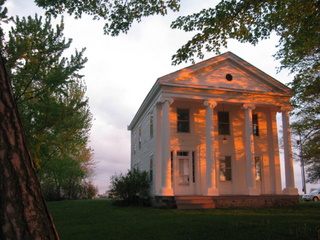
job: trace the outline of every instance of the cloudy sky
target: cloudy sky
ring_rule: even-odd
[[[94,158],[97,163],[95,171],[94,182],[101,194],[108,190],[110,177],[116,173],[125,172],[130,166],[130,134],[127,130],[127,126],[131,121],[135,113],[157,78],[190,65],[190,63],[183,64],[176,66],[171,66],[171,57],[179,47],[183,45],[193,34],[170,29],[170,23],[180,15],[190,14],[204,8],[216,6],[218,0],[182,0],[180,13],[170,13],[167,17],[155,16],[144,19],[141,23],[135,23],[127,35],[123,34],[117,37],[111,37],[103,34],[103,21],[92,21],[90,17],[84,17],[78,21],[69,16],[64,17],[65,26],[64,37],[73,39],[73,43],[70,49],[70,55],[77,49],[87,48],[84,56],[88,57],[88,63],[83,71],[88,89],[87,94],[90,101],[90,108],[94,118],[90,144],[94,151]],[[230,41],[228,49],[223,49],[222,52],[231,51],[237,55],[260,69],[283,83],[287,83],[293,78],[285,70],[277,75],[277,69],[280,65],[272,56],[276,51],[277,37],[273,35],[271,39],[263,41],[256,46]],[[32,0],[7,0],[7,5],[10,15],[25,16],[44,13],[42,9],[37,8]],[[296,186],[301,193],[301,181],[299,164],[296,164],[295,170]],[[212,53],[206,53],[205,60],[216,55]]]

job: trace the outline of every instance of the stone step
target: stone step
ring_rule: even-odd
[[[177,206],[177,209],[202,209],[215,208],[215,205],[211,197],[203,196],[178,196],[174,198]]]

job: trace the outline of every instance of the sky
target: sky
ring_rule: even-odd
[[[74,53],[75,49],[86,48],[85,56],[89,59],[81,73],[85,76],[90,109],[94,117],[89,144],[94,151],[94,160],[96,161],[95,174],[93,178],[94,185],[98,187],[100,195],[108,190],[110,182],[110,177],[116,173],[125,173],[130,167],[130,133],[127,128],[139,107],[153,85],[158,78],[167,74],[191,65],[191,63],[184,63],[177,66],[172,66],[171,57],[179,47],[184,44],[192,37],[192,33],[186,33],[180,30],[170,29],[170,23],[179,16],[193,13],[209,7],[213,7],[220,1],[214,0],[181,0],[181,8],[179,13],[170,13],[166,17],[154,16],[143,19],[141,23],[135,23],[127,34],[122,34],[116,38],[103,34],[104,21],[96,21],[86,15],[79,20],[75,20],[72,16],[64,15],[65,28],[64,33],[65,37],[73,39],[69,55]],[[272,57],[276,52],[276,46],[279,39],[274,34],[270,39],[261,41],[257,46],[230,41],[227,49],[222,49],[221,52],[230,51],[237,55],[276,79],[285,84],[291,81],[293,77],[283,70],[279,74],[277,69],[281,64]],[[33,0],[7,0],[6,5],[8,7],[9,15],[32,16],[36,13],[43,15],[44,11],[36,6]],[[301,194],[301,177],[299,164],[295,162],[295,178],[296,186]],[[217,55],[213,53],[206,53],[204,60]],[[306,185],[309,192],[313,185]],[[196,62],[202,61],[196,58]],[[283,181],[286,176],[282,175]],[[58,18],[57,23],[61,20]]]

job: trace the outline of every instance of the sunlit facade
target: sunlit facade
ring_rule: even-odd
[[[150,91],[127,129],[131,130],[131,167],[148,171],[152,180],[151,195],[159,197],[192,196],[211,196],[215,197],[228,196],[283,196],[287,195],[296,196],[298,192],[294,184],[293,166],[289,123],[290,101],[293,92],[281,83],[232,53],[228,52],[159,78]],[[278,141],[280,137],[283,143],[285,182],[285,186],[281,186],[279,146]],[[276,116],[279,111],[282,115],[282,134],[278,137],[277,120]]]

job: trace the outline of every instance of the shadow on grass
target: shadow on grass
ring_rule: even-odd
[[[132,239],[226,239],[257,239],[261,240],[266,239],[309,239],[318,239],[318,231],[320,227],[320,203],[300,203],[299,207],[291,208],[277,208],[243,209],[239,208],[225,209],[187,210],[146,208],[141,206],[135,207],[122,207],[114,206],[110,200],[77,200],[71,201],[52,202],[48,203],[59,233],[62,240],[67,240]]]

